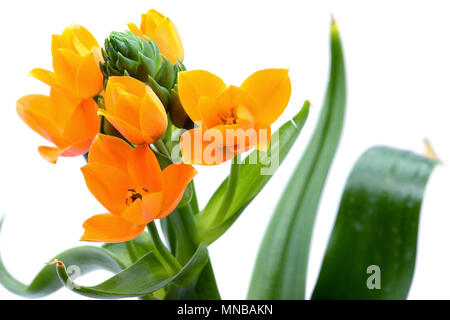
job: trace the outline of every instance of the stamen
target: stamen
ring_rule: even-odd
[[[132,188],[129,188],[128,190],[128,194],[126,198],[125,199],[125,204],[128,205],[132,203],[138,199],[141,199],[142,201],[142,194],[136,192],[136,189]],[[144,188],[141,188],[145,191],[143,192],[148,192],[148,189]]]
[[[219,118],[223,124],[228,125],[232,125],[237,123],[236,110],[236,108],[234,107],[227,112],[223,112],[219,114]]]

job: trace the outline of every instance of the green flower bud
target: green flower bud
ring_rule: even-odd
[[[127,31],[123,32],[112,32],[109,37],[105,40],[105,46],[102,50],[104,61],[101,65],[101,69],[105,77],[105,82],[111,76],[130,76],[144,82],[150,86],[159,98],[168,111],[173,89],[176,85],[178,72],[186,70],[184,66],[179,60],[177,64],[173,65],[165,56],[161,55],[159,50],[154,41],[149,38],[143,39],[130,32]]]
[[[178,73],[187,69],[179,59],[177,64],[173,65],[165,56],[161,55],[159,50],[154,41],[149,38],[144,39],[130,32],[126,31],[124,32],[112,32],[109,37],[105,40],[105,45],[102,51],[104,63],[101,63],[101,69],[105,77],[105,85],[109,76],[129,76],[137,79],[149,85],[164,105],[174,125],[179,128],[190,129],[195,126],[184,110],[179,99],[178,94],[177,85]]]
[[[160,53],[156,44],[151,39],[147,41],[127,31],[125,32],[112,32],[110,36],[105,40],[105,46],[102,52],[105,63],[101,64],[101,68],[105,78],[112,76],[120,76],[127,75],[142,81],[146,82],[149,76],[155,77],[161,69],[162,62]]]

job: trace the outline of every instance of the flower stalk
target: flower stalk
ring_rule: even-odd
[[[240,154],[237,154],[234,158],[231,163],[229,176],[227,186],[226,192],[220,207],[216,212],[216,216],[213,219],[213,225],[216,225],[222,222],[226,217],[228,210],[232,203],[234,197],[236,193],[237,182],[238,182],[241,165],[240,164]]]
[[[159,257],[160,262],[164,264],[168,271],[174,274],[178,273],[182,267],[176,258],[175,258],[162,241],[160,237],[154,221],[151,221],[147,226],[149,232],[154,244],[156,250],[155,254]]]

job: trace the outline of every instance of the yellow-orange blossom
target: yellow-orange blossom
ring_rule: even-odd
[[[130,77],[122,76],[124,77],[110,77],[105,91],[105,110],[100,109],[99,113],[107,118],[113,125],[127,140],[136,145],[147,144],[151,144],[155,142],[163,135],[166,130],[168,123],[167,115],[163,105],[151,88],[140,81]]]
[[[179,72],[178,80],[179,96],[184,109],[191,119],[199,126],[184,133],[180,141],[184,162],[193,164],[212,165],[218,164],[230,159],[235,155],[255,147],[261,150],[267,150],[270,142],[270,126],[282,113],[290,100],[291,86],[287,69],[267,69],[256,72],[246,79],[240,87],[232,86],[227,87],[220,78],[206,71],[199,70]]]
[[[89,31],[80,25],[72,24],[65,29],[62,35],[53,35],[52,40],[52,52],[54,72],[38,68],[31,70],[30,75],[44,82],[52,87],[56,88],[77,99],[85,99],[93,97],[102,91],[103,85],[103,77],[99,66],[99,62],[101,58],[100,48],[96,40]]]
[[[103,78],[98,63],[98,57],[94,54],[99,48],[97,41],[86,29],[78,25],[71,25],[64,30],[63,35],[54,35],[52,39],[52,49],[54,72],[47,71],[42,69],[34,69],[30,74],[51,86],[50,96],[42,95],[30,95],[20,98],[17,102],[17,111],[22,120],[32,129],[49,141],[55,144],[55,147],[42,146],[38,149],[41,155],[50,162],[55,163],[59,156],[71,157],[86,153],[99,129],[99,118],[97,114],[97,105],[92,98],[102,90]]]
[[[161,53],[168,58],[171,63],[176,64],[177,62],[177,57],[181,62],[184,58],[184,51],[180,36],[175,26],[170,19],[153,9],[142,15],[142,18],[140,28],[139,28],[133,23],[128,24],[130,31],[139,36],[145,39],[146,36],[153,40],[157,45]]]
[[[182,197],[186,187],[197,173],[192,166],[184,164],[172,164],[162,171],[154,154],[146,144],[133,148],[124,141],[118,138],[99,134],[92,144],[89,155],[89,163],[82,168],[86,183],[90,191],[97,199],[110,213],[96,215],[86,221],[83,226],[85,230],[82,240],[101,242],[124,242],[135,238],[143,231],[148,223],[156,219],[164,218],[175,209]]]

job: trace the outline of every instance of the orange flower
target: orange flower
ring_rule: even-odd
[[[80,100],[75,100],[55,89],[51,89],[50,96],[40,95],[31,95],[25,96],[17,101],[17,111],[22,120],[32,129],[38,133],[43,137],[57,146],[55,147],[42,146],[38,148],[41,155],[47,160],[52,163],[56,163],[59,156],[70,157],[81,155],[87,152],[93,140],[99,129],[100,123],[97,113],[97,105],[93,99]]]
[[[100,242],[122,242],[132,240],[141,233],[149,222],[166,217],[175,209],[182,197],[186,187],[197,173],[193,166],[182,164],[172,164],[162,171],[154,154],[147,145],[141,145],[134,149],[121,139],[112,136],[98,135],[91,147],[89,155],[89,163],[82,168],[86,183],[90,191],[97,199],[110,213],[95,215],[86,221],[83,226],[85,230],[81,240]]]
[[[142,15],[140,29],[133,23],[129,23],[128,25],[131,32],[145,39],[146,36],[153,40],[157,45],[161,53],[168,58],[171,63],[176,64],[177,62],[177,57],[181,62],[184,58],[184,51],[180,36],[175,26],[170,19],[153,9]]]
[[[95,38],[86,29],[81,26],[73,24],[67,27],[61,35],[53,35],[52,40],[53,72],[37,68],[31,71],[30,75],[38,79],[51,86],[63,91],[74,98],[81,99],[91,98],[100,93],[103,87],[103,77],[99,65],[101,58],[101,54],[99,46]]]
[[[220,78],[206,71],[198,70],[179,73],[178,84],[179,96],[184,109],[189,116],[199,127],[185,132],[181,138],[180,143],[184,162],[194,164],[215,165],[233,158],[236,154],[244,152],[254,147],[266,152],[270,142],[270,125],[279,117],[286,107],[290,99],[291,87],[287,69],[267,69],[259,71],[248,77],[240,87],[231,86],[227,87]]]
[[[105,93],[105,110],[100,109],[99,113],[107,118],[113,125],[127,140],[136,145],[147,144],[153,143],[163,136],[166,130],[168,123],[167,115],[163,105],[151,88],[140,81],[130,77],[110,77],[108,81]]]

